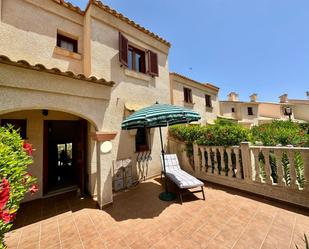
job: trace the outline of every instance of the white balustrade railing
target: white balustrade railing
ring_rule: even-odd
[[[241,146],[232,146],[228,147],[220,146],[202,146],[194,145],[195,156],[195,160],[198,165],[195,169],[209,175],[216,175],[222,177],[234,178],[253,181],[270,185],[282,186],[288,188],[301,190],[308,189],[309,173],[309,148],[295,147],[283,147],[261,146],[251,146],[247,143],[242,143]]]
[[[169,149],[169,153],[177,153],[181,161],[182,167],[199,178],[211,182],[216,183],[230,187],[241,189],[249,192],[284,201],[303,206],[309,208],[309,148],[297,147],[256,146],[252,146],[247,142],[241,143],[240,146],[203,146],[193,143],[193,162],[195,166],[191,167],[188,162],[184,143],[174,140],[170,140]]]

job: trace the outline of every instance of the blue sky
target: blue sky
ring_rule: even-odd
[[[177,72],[202,82],[210,82],[220,87],[220,98],[225,100],[227,94],[231,91],[239,92],[241,100],[248,100],[248,96],[254,92],[258,93],[260,101],[278,101],[278,96],[284,93],[288,93],[290,98],[305,98],[305,92],[309,90],[309,0],[196,0],[192,1],[184,0],[105,0],[103,2],[172,43],[169,58],[170,71]],[[87,2],[86,0],[73,0],[69,2],[84,8]]]

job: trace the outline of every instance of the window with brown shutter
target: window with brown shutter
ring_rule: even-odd
[[[193,103],[192,98],[192,90],[189,88],[184,87],[183,89],[184,91],[184,102],[187,103],[191,104]]]
[[[210,107],[211,108],[212,107],[211,96],[207,94],[205,94],[205,97],[206,107]]]
[[[127,67],[128,65],[128,39],[119,32],[119,60],[121,64]]]
[[[158,62],[158,55],[155,53],[149,50],[147,51],[148,57],[148,74],[152,76],[157,76],[159,75]]]
[[[253,115],[253,108],[252,107],[248,107],[248,115]]]
[[[119,31],[119,60],[121,64],[131,70],[138,71],[136,72],[146,73],[152,76],[159,76],[158,59],[158,55],[155,53],[149,50],[146,52],[142,50],[137,48],[129,43],[128,39],[121,33]],[[148,64],[147,71],[146,68],[146,55]]]

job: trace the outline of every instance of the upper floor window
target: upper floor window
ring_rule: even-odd
[[[60,34],[58,32],[57,37],[57,46],[68,50],[72,52],[78,53],[78,41],[74,39],[68,37]]]
[[[205,94],[205,99],[206,107],[212,107],[211,96],[207,94]]]
[[[1,126],[3,126],[12,125],[14,129],[18,130],[19,133],[22,139],[27,139],[27,133],[26,135],[27,127],[27,120],[25,119],[2,119],[1,122]]]
[[[138,71],[136,72],[146,73],[152,76],[159,76],[158,57],[158,55],[154,52],[149,50],[145,51],[142,50],[130,45],[128,40],[123,34],[119,33],[119,60],[121,64],[131,70]]]
[[[252,107],[248,107],[248,115],[253,115],[253,108]]]
[[[235,108],[233,106],[231,109],[232,114],[233,113],[235,113]]]
[[[145,73],[146,72],[145,67],[145,52],[136,48],[132,46],[129,46],[128,53],[128,69],[143,73]]]
[[[192,94],[192,90],[189,88],[184,87],[183,89],[184,93],[184,102],[192,104],[193,103]]]

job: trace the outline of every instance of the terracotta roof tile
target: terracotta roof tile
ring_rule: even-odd
[[[173,72],[169,74],[172,75],[179,77],[183,79],[188,80],[197,84],[210,88],[216,91],[219,91],[220,88],[212,84],[208,83],[202,83],[192,79],[186,76]]]
[[[132,26],[142,32],[161,42],[169,47],[172,45],[169,42],[145,28],[131,20],[127,17],[113,9],[108,6],[103,4],[101,1],[97,0],[89,0],[88,5],[93,4],[97,6],[101,9]],[[51,0],[65,7],[82,15],[84,15],[85,11],[81,10],[79,7],[75,6],[70,3],[63,0]],[[87,12],[88,7],[87,6],[86,10]]]
[[[78,7],[73,5],[69,2],[65,2],[64,0],[51,0],[54,1],[56,3],[57,3],[69,9],[78,13],[79,14],[84,15],[84,11],[83,11]]]
[[[0,55],[0,63],[10,65],[16,66],[33,70],[49,73],[63,76],[79,80],[87,81],[90,82],[109,86],[113,86],[115,83],[112,81],[106,81],[105,79],[101,78],[99,79],[94,76],[88,77],[84,76],[86,75],[80,74],[76,75],[71,71],[62,71],[58,68],[53,68],[49,69],[44,66],[45,65],[39,64],[31,65],[28,61],[24,60],[12,61],[9,57],[2,55]]]

